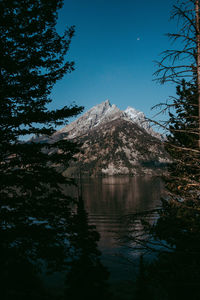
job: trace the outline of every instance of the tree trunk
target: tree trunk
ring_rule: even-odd
[[[198,139],[198,147],[200,150],[200,33],[199,10],[199,0],[196,0],[195,4],[196,16],[196,32],[197,50],[197,75],[198,93],[198,134],[199,132]]]

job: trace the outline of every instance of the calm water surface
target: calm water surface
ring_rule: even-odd
[[[138,259],[141,254],[133,250],[129,245],[121,245],[118,238],[124,236],[130,228],[124,220],[124,216],[138,212],[141,212],[152,209],[160,205],[160,198],[163,191],[163,184],[159,178],[148,177],[142,177],[118,177],[96,178],[86,178],[82,180],[82,193],[86,211],[87,209],[90,224],[95,225],[97,230],[101,236],[99,243],[99,248],[102,253],[102,263],[107,267],[110,272],[110,281],[113,291],[120,299],[127,300],[132,299],[134,291],[132,284],[136,276],[138,268]],[[64,285],[64,277],[60,273],[55,276],[47,278],[49,289],[55,290],[62,290],[62,281]],[[77,188],[71,187],[67,193],[71,195],[77,196]]]
[[[136,261],[139,254],[128,248],[121,246],[117,238],[126,234],[127,226],[122,217],[133,213],[145,211],[159,206],[160,202],[160,197],[163,190],[163,186],[160,179],[147,176],[148,177],[121,177],[93,178],[84,179],[83,182],[82,187],[84,203],[89,216],[89,223],[95,225],[97,230],[101,236],[99,247],[102,252],[102,261],[108,268],[111,273],[111,280],[128,280],[134,277],[135,271],[134,260]],[[133,264],[129,263],[133,260]]]

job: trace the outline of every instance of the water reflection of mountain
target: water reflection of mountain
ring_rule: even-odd
[[[109,215],[113,214],[118,215],[123,215],[132,212],[141,211],[155,207],[155,205],[159,203],[159,200],[162,187],[161,181],[157,178],[147,177],[107,177],[105,178],[98,178],[85,180],[83,186],[83,192],[85,204],[87,208],[90,215],[102,215]]]
[[[103,263],[110,268],[112,279],[132,278],[132,272],[130,275],[130,266],[121,265],[118,254],[122,253],[126,256],[133,256],[133,252],[131,250],[128,252],[120,245],[116,239],[117,236],[126,234],[128,229],[127,224],[123,222],[123,216],[133,213],[145,211],[154,208],[160,204],[160,198],[163,187],[160,178],[152,177],[147,176],[143,177],[116,177],[94,178],[84,178],[82,181],[82,187],[84,204],[89,216],[89,220],[90,224],[94,224],[101,236],[99,247],[103,255]]]

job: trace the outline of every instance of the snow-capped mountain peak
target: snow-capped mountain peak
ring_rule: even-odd
[[[128,115],[132,120],[137,119],[140,117],[146,118],[145,117],[144,113],[139,111],[132,107],[128,106],[126,110],[123,112]]]
[[[76,177],[76,173],[80,170],[88,176],[108,175],[129,174],[154,174],[155,170],[155,166],[168,162],[168,158],[162,147],[160,135],[152,130],[143,112],[139,111],[134,108],[129,106],[126,110],[122,111],[115,104],[111,105],[108,99],[90,109],[76,120],[55,133],[49,138],[47,136],[36,138],[34,142],[48,142],[52,143],[59,140],[68,139],[74,139],[80,143],[82,151],[76,155],[77,162],[71,162],[69,173],[65,173],[71,176],[71,171]]]
[[[76,120],[71,123],[55,133],[54,136],[58,136],[63,134],[67,134],[66,138],[72,138],[84,135],[86,133],[90,130],[99,126],[103,124],[114,120],[120,118],[133,123],[137,124],[140,128],[144,129],[151,135],[158,137],[158,134],[151,129],[150,125],[143,112],[139,111],[132,107],[128,106],[126,110],[123,111],[118,108],[115,104],[111,105],[108,99],[103,102],[93,107]]]
[[[132,107],[128,106],[126,110],[123,113],[124,117],[132,121],[141,127],[148,131],[150,129],[150,125],[145,116],[143,112],[139,111]]]
[[[118,109],[116,105],[111,105],[108,99],[107,100],[93,107],[80,117],[76,120],[63,128],[57,132],[56,131],[56,135],[64,133],[69,133],[68,138],[78,137],[76,136],[82,135],[87,132],[91,129],[101,124],[115,119],[118,118],[121,113],[122,112]]]

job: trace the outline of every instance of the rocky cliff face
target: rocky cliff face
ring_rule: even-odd
[[[101,124],[108,122],[115,119],[119,118],[122,112],[115,106],[117,105],[110,105],[109,100],[106,100],[106,101],[96,106],[95,106],[88,111],[82,116],[62,129],[58,131],[55,135],[57,138],[60,134],[62,135],[67,133],[70,139],[81,136],[86,133],[90,131],[92,129],[97,127]]]
[[[58,131],[53,135],[51,140],[68,139],[72,139],[82,143],[82,151],[77,156],[77,160],[66,172],[66,174],[72,174],[76,175],[81,168],[82,174],[91,176],[114,175],[154,174],[160,172],[160,168],[167,163],[169,159],[163,148],[161,135],[153,131],[145,117],[144,113],[138,111],[133,108],[129,107],[124,111],[122,111],[114,105],[111,105],[107,99],[106,101],[92,108],[79,118],[65,127]]]
[[[142,128],[151,135],[159,138],[160,140],[161,136],[158,133],[154,132],[151,127],[143,112],[138,111],[131,107],[127,107],[127,110],[121,111],[115,104],[111,105],[108,99],[100,104],[95,106],[88,111],[82,116],[76,120],[65,127],[58,131],[54,134],[54,138],[58,138],[62,137],[67,134],[67,138],[75,138],[81,136],[91,130],[103,124],[108,123],[111,121],[119,118],[131,123],[136,124],[141,128]]]

